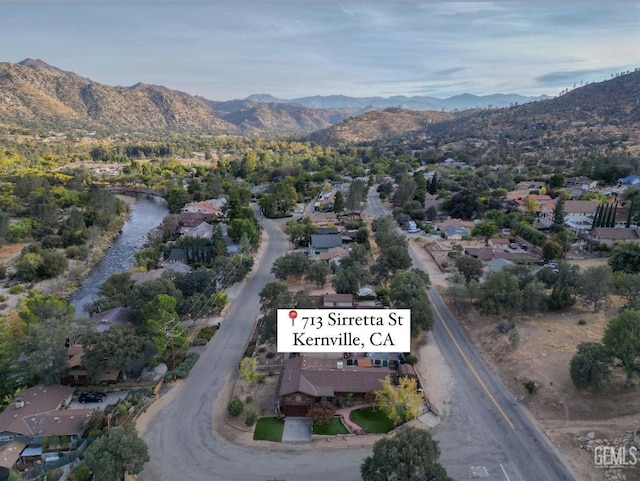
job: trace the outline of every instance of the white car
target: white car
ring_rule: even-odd
[[[372,294],[373,292],[371,288],[365,287],[366,288],[361,288],[357,293],[358,296],[367,296]]]

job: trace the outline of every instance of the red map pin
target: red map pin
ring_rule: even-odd
[[[291,310],[289,313],[289,316],[292,321],[292,326],[294,325],[294,321],[297,316],[297,312],[295,310]]]

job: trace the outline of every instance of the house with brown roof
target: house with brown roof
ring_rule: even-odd
[[[43,436],[68,436],[71,440],[75,440],[82,434],[84,421],[91,413],[92,409],[64,409],[71,401],[74,389],[68,386],[58,385],[38,385],[26,390],[0,413],[0,446],[15,441],[27,444],[35,443],[39,444]]]
[[[345,248],[337,246],[329,249],[328,251],[322,252],[316,258],[329,264],[334,263],[339,266],[342,259],[348,256],[349,252]]]
[[[592,245],[605,245],[611,248],[618,242],[623,241],[627,241],[640,242],[640,234],[638,230],[634,228],[624,228],[602,227],[591,229],[587,241]]]
[[[67,375],[63,380],[63,384],[66,384],[70,386],[85,386],[89,384],[88,372],[82,365],[82,358],[84,354],[84,347],[80,344],[75,344],[69,347],[67,363],[69,367],[69,371]],[[114,384],[117,383],[120,378],[121,371],[119,369],[112,367],[100,376],[100,383]]]
[[[279,385],[278,400],[278,409],[287,416],[303,417],[307,415],[309,407],[315,403],[324,401],[336,403],[340,400],[353,399],[363,399],[366,393],[380,389],[381,383],[388,375],[395,381],[397,377],[395,371],[386,367],[371,367],[347,366],[344,360],[321,359],[304,356],[289,358],[282,371]]]
[[[20,460],[20,456],[23,450],[27,445],[26,443],[18,441],[12,441],[0,446],[0,480],[8,479],[11,470],[15,467],[16,463]]]

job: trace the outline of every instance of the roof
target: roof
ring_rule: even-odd
[[[11,469],[18,460],[22,451],[26,447],[26,443],[18,441],[13,441],[0,446],[0,466],[7,469]]]
[[[319,249],[327,249],[338,246],[342,246],[342,238],[341,234],[328,234],[324,235],[311,235],[311,244],[314,248]]]
[[[491,238],[490,237],[489,242],[496,245],[506,245],[511,244],[509,243],[513,241],[508,240],[510,239],[504,238]]]
[[[186,237],[194,237],[206,239],[211,239],[213,234],[213,226],[206,222],[202,222],[196,226],[190,227],[184,226],[180,228],[180,234]]]
[[[449,226],[456,226],[460,227],[471,228],[474,226],[474,222],[470,221],[464,221],[460,219],[448,219],[443,221],[434,223],[437,228],[442,229]]]
[[[575,200],[566,200],[564,206],[564,212],[567,214],[594,214],[598,208],[599,202],[594,200],[593,201]]]
[[[87,371],[83,368],[81,363],[84,352],[83,344],[74,344],[68,348],[68,356],[67,363],[71,371],[69,375],[87,375]],[[100,381],[115,381],[119,378],[120,370],[113,367],[108,367],[100,377]]]
[[[366,393],[380,388],[380,382],[387,376],[395,377],[395,371],[382,367],[373,368],[369,367],[346,366],[344,361],[312,358],[305,356],[299,356],[288,360],[285,365],[280,390],[280,396],[298,392],[317,397],[332,397],[338,392]],[[342,369],[338,369],[337,365],[338,361],[343,363]]]
[[[323,260],[329,260],[333,259],[337,257],[343,258],[349,255],[348,251],[342,247],[338,246],[331,248],[327,251],[323,252],[318,255],[318,259]]]
[[[174,262],[164,266],[162,270],[172,270],[179,273],[185,274],[191,272],[192,268],[192,267],[187,265],[180,262]]]
[[[468,235],[469,231],[470,230],[466,227],[460,226],[447,226],[442,229],[445,233],[447,237],[451,237],[457,235],[464,237]]]
[[[83,425],[85,421],[92,413],[94,409],[71,409],[67,410],[62,410],[52,411],[34,416],[27,416],[22,419],[32,435],[45,436],[80,435],[83,431]]]
[[[48,412],[58,410],[63,403],[71,399],[74,389],[68,386],[56,385],[38,385],[26,390],[12,403],[3,410],[0,414],[0,431],[8,431],[23,434],[32,434],[23,420],[26,417],[36,416]],[[23,400],[24,407],[16,407],[16,401]]]
[[[626,185],[639,185],[640,183],[640,176],[636,175],[631,175],[626,177],[619,179],[618,183],[619,182]]]
[[[181,226],[186,227],[194,227],[205,221],[212,219],[214,216],[211,214],[207,214],[196,212],[181,212],[179,215],[179,222]]]
[[[164,271],[161,269],[155,269],[145,272],[136,271],[131,274],[131,278],[136,284],[140,283],[144,283],[152,280],[159,279]]]
[[[638,240],[640,237],[636,229],[628,228],[599,227],[591,230],[591,236],[597,239],[616,240]]]
[[[320,235],[337,234],[339,230],[335,227],[320,227],[316,228],[316,234]]]

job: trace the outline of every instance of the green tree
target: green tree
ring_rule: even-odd
[[[374,444],[372,455],[364,459],[360,469],[362,481],[387,481],[391,480],[414,481],[454,481],[447,474],[443,466],[439,464],[440,450],[437,443],[427,431],[417,428],[409,427],[399,431],[395,436],[381,439]]]
[[[542,254],[545,260],[553,260],[561,258],[563,254],[563,247],[559,244],[551,239],[547,239],[542,246]]]
[[[614,272],[621,271],[631,274],[640,273],[640,244],[633,241],[622,241],[615,244],[610,255],[609,264]]]
[[[292,220],[287,221],[285,225],[285,232],[289,237],[290,242],[294,247],[301,246],[307,247],[312,236],[316,232],[316,228],[313,225],[310,217],[305,217],[302,221]]]
[[[252,247],[258,246],[260,239],[260,230],[251,220],[242,218],[234,218],[231,222],[228,228],[228,234],[234,241],[238,242],[242,239],[243,235],[246,235]]]
[[[312,262],[309,268],[305,278],[307,282],[313,283],[318,287],[322,287],[326,282],[327,278],[330,273],[330,268],[327,263],[320,261]]]
[[[359,212],[362,208],[363,203],[366,201],[368,192],[368,186],[364,181],[360,180],[355,180],[350,184],[346,199],[345,204],[346,209],[350,212]]]
[[[349,256],[342,261],[333,278],[332,285],[337,294],[351,294],[356,295],[360,288],[372,280],[370,272],[360,263],[349,264],[345,265],[344,260],[348,258]]]
[[[613,357],[619,359],[627,374],[626,387],[632,387],[632,375],[636,371],[635,362],[640,354],[640,311],[623,311],[622,313],[608,322],[602,341],[608,353]]]
[[[308,273],[312,263],[306,253],[300,252],[292,252],[294,253],[287,254],[279,258],[275,261],[271,271],[278,280],[285,280],[290,276],[299,279]]]
[[[170,214],[175,214],[179,213],[184,206],[188,203],[192,201],[192,196],[184,188],[180,187],[173,187],[167,191],[167,193],[165,197],[167,201]]]
[[[91,332],[82,338],[83,351],[82,364],[87,371],[87,375],[94,383],[100,381],[100,376],[106,372],[109,368],[114,367],[126,372],[130,369],[133,362],[144,357],[145,342],[143,338],[137,335],[134,326],[130,324],[116,324],[104,332]]]
[[[342,191],[339,190],[335,193],[334,198],[334,212],[338,213],[338,214],[342,212],[344,210],[345,206],[345,197]]]
[[[485,282],[481,287],[479,301],[478,301],[481,312],[486,315],[506,315],[511,317],[517,309],[521,307],[522,294],[519,287],[518,279],[514,276],[503,271],[497,271],[489,274]]]
[[[488,241],[492,236],[498,232],[498,228],[496,224],[489,220],[482,220],[474,226],[471,232],[472,236],[479,236],[484,237],[486,243],[488,246]]]
[[[580,277],[580,293],[585,303],[593,306],[593,312],[597,312],[606,302],[613,289],[613,278],[611,268],[606,264],[601,266],[593,266],[586,269]]]
[[[417,189],[416,183],[412,177],[403,177],[400,182],[396,188],[392,197],[392,204],[396,207],[401,207],[403,206],[413,199]]]
[[[276,200],[274,194],[264,193],[257,202],[259,206],[263,215],[268,218],[272,218],[272,217],[276,216]]]
[[[580,389],[596,390],[600,390],[611,375],[610,367],[611,363],[611,358],[602,344],[594,342],[583,342],[578,345],[577,352],[572,359],[570,365],[570,372],[571,378],[575,386]]]
[[[403,308],[411,310],[411,331],[413,338],[423,331],[429,331],[432,327],[433,322],[428,292],[430,281],[428,274],[418,269],[413,268],[405,271],[398,271],[394,276],[391,282],[389,290],[390,299],[395,308]]]
[[[484,271],[482,262],[480,259],[469,256],[463,256],[456,259],[455,264],[456,269],[463,275],[466,282],[468,284],[472,281],[478,281],[482,276]]]
[[[137,474],[141,472],[145,463],[149,461],[148,449],[146,444],[138,435],[133,425],[114,427],[109,433],[99,438],[88,447],[85,454],[85,463],[93,473],[95,481],[121,481],[125,474]]]
[[[566,262],[560,262],[558,265],[558,272],[554,274],[555,278],[552,283],[552,291],[548,299],[549,308],[555,310],[567,308],[575,304],[576,298],[576,292],[579,286],[580,280],[579,268],[575,265],[571,265]],[[551,269],[543,269],[542,271],[547,271]]]
[[[635,273],[631,274],[619,271],[614,273],[613,278],[615,293],[624,298],[626,301],[624,308],[627,309],[640,310],[640,273]]]
[[[559,196],[557,199],[556,204],[554,208],[553,215],[553,228],[556,230],[560,230],[564,226],[565,216],[565,212],[564,208],[565,204],[565,200],[563,196]]]

